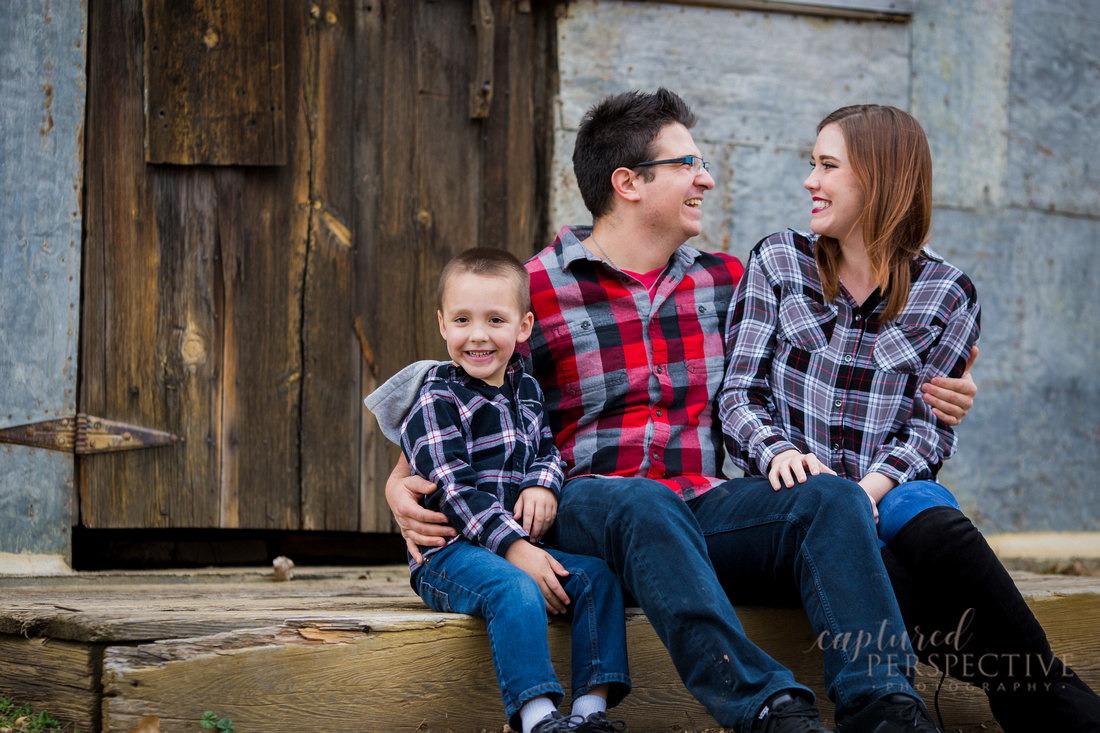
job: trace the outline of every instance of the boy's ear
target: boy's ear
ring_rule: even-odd
[[[633,171],[624,167],[620,167],[612,173],[611,182],[616,195],[628,201],[636,201],[641,197],[637,185],[638,175]]]
[[[437,315],[440,333],[440,334],[446,341],[446,334],[442,311],[437,310]]]
[[[517,343],[525,342],[531,335],[533,327],[534,317],[532,312],[528,311],[523,318],[520,324],[519,331],[516,339]]]

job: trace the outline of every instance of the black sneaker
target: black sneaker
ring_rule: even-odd
[[[557,711],[553,711],[550,715],[536,723],[532,728],[531,733],[573,733],[575,730],[574,726],[570,719],[563,716]]]
[[[865,708],[857,714],[844,716],[837,721],[837,733],[942,733],[941,729],[935,725],[923,703],[918,699],[909,695],[898,693],[880,699]]]
[[[626,729],[625,721],[621,720],[609,720],[605,712],[602,711],[591,714],[575,724],[574,732],[578,733],[618,733]],[[580,720],[580,715],[570,716],[571,720]]]
[[[768,699],[754,721],[752,727],[752,733],[828,733],[828,729],[822,724],[818,709],[804,698],[787,692],[780,692]]]

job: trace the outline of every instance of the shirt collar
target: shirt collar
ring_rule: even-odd
[[[594,262],[603,261],[582,244],[583,240],[591,236],[593,229],[592,225],[567,225],[560,230],[558,237],[560,262],[563,272],[569,269],[576,261],[587,260]],[[671,258],[672,264],[669,274],[677,277],[688,270],[695,261],[702,255],[701,251],[684,243],[679,246]]]
[[[452,361],[445,364],[443,370],[446,374],[435,374],[434,379],[441,381],[458,381],[468,385],[472,383],[479,384],[486,384],[481,380],[470,376],[463,368]],[[518,348],[510,358],[504,377],[514,390],[524,371],[524,359]],[[427,382],[434,377],[428,377]]]

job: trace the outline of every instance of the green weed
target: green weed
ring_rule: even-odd
[[[0,733],[61,733],[65,730],[60,722],[51,716],[47,711],[33,712],[29,704],[20,706],[10,699],[0,697]],[[72,733],[80,733],[73,729]]]
[[[213,711],[206,711],[203,715],[201,721],[202,728],[214,729],[219,733],[234,733],[235,729],[234,724],[232,720],[224,717],[219,719]]]

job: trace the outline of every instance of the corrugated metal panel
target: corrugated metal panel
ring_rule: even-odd
[[[692,244],[706,250],[722,250],[744,257],[756,241],[779,228],[808,226],[810,210],[802,184],[819,119],[843,104],[872,101],[909,107],[909,31],[905,24],[843,20],[653,3],[615,2],[574,2],[559,23],[560,116],[556,123],[553,214],[554,225],[588,222],[589,218],[574,184],[571,158],[577,125],[587,108],[607,95],[630,89],[652,91],[662,85],[680,94],[700,117],[693,135],[704,157],[710,161],[717,186],[705,200],[704,232]]]
[[[0,146],[0,375],[0,427],[49,420],[76,412],[76,348],[79,325],[81,221],[80,203],[84,112],[85,6],[77,3],[1,3],[0,12]],[[68,555],[73,465],[71,455],[16,448],[0,451],[0,551]]]

